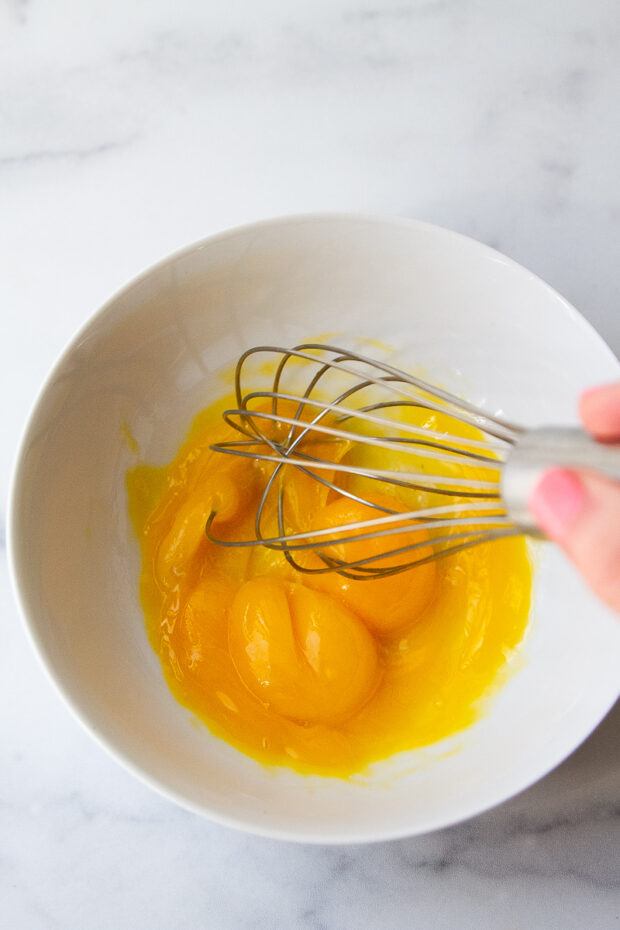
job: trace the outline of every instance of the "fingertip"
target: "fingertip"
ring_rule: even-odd
[[[564,541],[569,534],[573,525],[585,508],[587,500],[587,492],[582,482],[577,474],[569,470],[558,468],[553,468],[545,471],[531,493],[528,503],[529,508],[540,528],[551,538],[558,542]]]
[[[615,389],[617,386],[617,382],[606,382],[595,385],[592,385],[582,391],[580,396],[582,400],[586,400],[589,398],[597,397],[611,389]]]
[[[579,410],[580,416],[587,430],[597,438],[605,440],[612,440],[620,438],[620,382],[614,382],[592,387],[583,391],[579,400]]]
[[[596,411],[600,404],[601,400],[605,395],[609,386],[606,384],[601,384],[588,387],[582,391],[579,397],[579,411],[582,422],[587,423],[591,411]]]

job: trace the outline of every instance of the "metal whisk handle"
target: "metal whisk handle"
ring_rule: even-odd
[[[562,427],[543,427],[523,431],[505,462],[501,482],[501,493],[509,518],[530,535],[541,535],[526,505],[535,485],[545,470],[552,467],[575,468],[592,470],[620,482],[620,444],[606,445],[594,440],[584,431],[578,428]]]

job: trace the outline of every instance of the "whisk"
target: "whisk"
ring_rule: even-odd
[[[207,537],[220,545],[242,547],[264,546],[279,551],[298,572],[334,572],[357,580],[385,577],[485,542],[522,534],[542,536],[527,508],[528,495],[543,469],[553,466],[586,467],[620,480],[620,447],[599,444],[578,428],[553,426],[530,429],[489,414],[457,396],[384,362],[335,346],[307,342],[291,349],[263,345],[246,351],[238,361],[235,374],[236,408],[224,411],[224,420],[244,438],[211,445],[215,451],[264,463],[266,478],[254,517],[254,537],[242,540],[218,538],[213,531],[214,511],[206,524]],[[372,509],[370,518],[323,528],[293,526],[287,516],[287,497],[292,469],[318,483],[331,498],[344,497]],[[262,355],[273,360],[275,374],[269,390],[245,390],[244,377],[248,361]],[[367,555],[354,546],[356,557],[346,558],[346,544],[381,539],[380,551]],[[390,453],[391,468],[377,468],[359,461],[377,451]],[[305,556],[309,551],[319,557],[310,564]],[[403,510],[407,494],[415,506]]]

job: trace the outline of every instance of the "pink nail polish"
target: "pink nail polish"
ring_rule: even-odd
[[[586,491],[578,476],[574,472],[557,468],[546,471],[534,489],[529,500],[529,507],[540,527],[552,538],[560,542],[564,539],[573,524],[586,505]]]

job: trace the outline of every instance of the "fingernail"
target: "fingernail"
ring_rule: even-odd
[[[554,539],[561,542],[586,505],[586,491],[578,476],[573,472],[562,469],[550,469],[545,472],[530,496],[529,507],[541,529]]]

